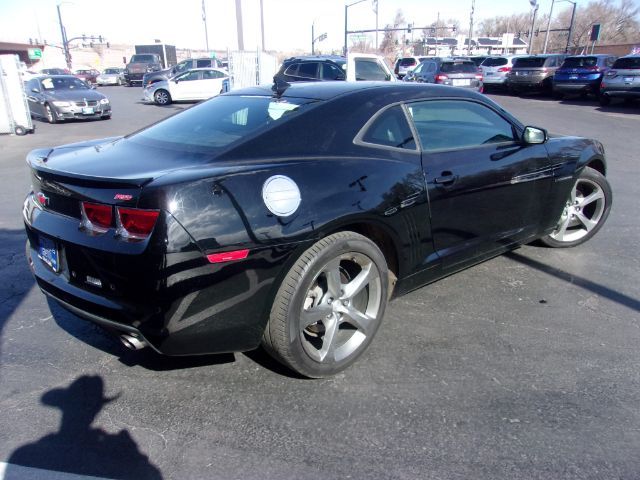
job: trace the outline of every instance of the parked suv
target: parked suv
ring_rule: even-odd
[[[206,58],[192,58],[184,60],[172,67],[155,72],[145,73],[142,81],[144,88],[159,81],[166,80],[183,72],[197,68],[220,68],[220,63],[217,59],[204,57]]]
[[[144,74],[159,71],[162,69],[162,64],[160,56],[157,54],[133,54],[125,68],[124,76],[127,86],[131,86],[135,83],[139,83],[142,84]]]
[[[555,73],[553,77],[553,92],[555,97],[561,98],[566,94],[578,94],[582,96],[586,96],[590,93],[599,96],[600,90],[600,85],[603,78],[615,61],[616,57],[604,54],[597,54],[595,55],[580,55],[567,57],[561,66]]]
[[[517,58],[513,65],[512,69],[507,76],[507,84],[510,91],[517,94],[524,91],[541,90],[552,93],[552,79],[555,72],[563,62],[567,55],[561,54],[548,54],[546,55],[536,55]]]
[[[447,58],[432,58],[422,62],[411,72],[405,76],[404,80],[409,82],[413,81],[415,82],[434,83],[481,90],[482,85],[481,76],[475,63],[470,60]]]
[[[398,79],[403,79],[406,74],[410,71],[414,69],[417,65],[429,57],[411,57],[404,57],[400,58],[396,61],[394,69],[394,73]]]
[[[311,56],[293,57],[286,59],[274,77],[274,82],[321,81],[362,81],[366,80],[375,81],[386,81],[395,80],[390,69],[381,57],[370,54],[353,53],[346,59],[340,56]]]
[[[505,88],[506,86],[508,73],[511,72],[514,61],[520,56],[510,55],[503,55],[505,56],[488,57],[481,63],[480,67],[483,77],[484,92],[487,92],[491,88]]]
[[[624,98],[628,100],[640,98],[640,55],[627,55],[616,60],[609,71],[602,80],[600,91],[600,104],[604,106],[608,105],[613,97]]]

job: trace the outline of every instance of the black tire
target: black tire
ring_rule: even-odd
[[[553,93],[553,98],[557,100],[561,100],[564,98],[564,94],[563,93],[556,90],[554,90]]]
[[[101,116],[101,120],[109,120],[111,119],[111,115],[109,114],[110,115]]]
[[[601,94],[599,97],[599,101],[600,105],[604,107],[610,105],[611,101],[611,97],[610,96],[605,94]]]
[[[168,105],[172,103],[172,101],[170,93],[166,90],[162,89],[158,89],[154,94],[154,102],[158,105],[164,106]]]
[[[263,346],[276,359],[301,375],[312,378],[320,378],[333,375],[349,367],[366,349],[372,340],[383,318],[388,296],[388,270],[384,256],[375,243],[360,234],[348,231],[343,231],[328,236],[315,243],[300,256],[284,278],[275,297],[263,338]]]
[[[599,171],[586,166],[572,186],[571,192],[556,228],[551,234],[541,238],[541,242],[547,246],[557,248],[565,248],[577,246],[589,240],[601,229],[609,214],[612,203],[612,191],[608,181]]]
[[[45,104],[45,117],[48,122],[49,123],[53,124],[57,123],[57,120],[55,114],[53,110],[50,106],[49,104]]]
[[[28,130],[24,127],[20,126],[16,126],[14,129],[14,133],[19,136],[23,136],[26,135],[27,131]]]

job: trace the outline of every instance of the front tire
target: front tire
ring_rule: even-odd
[[[53,110],[49,104],[45,104],[45,112],[48,123],[53,124],[57,123],[57,120],[55,114]]]
[[[555,230],[541,239],[542,243],[550,247],[561,248],[572,247],[585,242],[594,236],[605,222],[609,214],[612,202],[612,191],[607,179],[598,171],[589,167],[585,167],[573,186],[569,197]]]
[[[312,378],[320,378],[333,375],[349,367],[368,347],[380,325],[385,311],[388,295],[388,271],[385,259],[377,245],[367,238],[354,232],[344,231],[325,237],[314,244],[301,255],[284,278],[275,298],[263,339],[263,344],[268,352],[278,360],[300,374]]]
[[[163,89],[158,89],[154,94],[154,100],[157,105],[159,105],[163,106],[171,104],[171,97],[168,91],[167,91]]]

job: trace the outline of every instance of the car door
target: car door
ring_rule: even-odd
[[[178,76],[172,81],[170,86],[172,99],[175,100],[188,100],[197,99],[198,97],[197,90],[202,86],[197,83],[201,78],[201,71],[190,71]]]
[[[203,70],[202,75],[203,79],[198,81],[203,84],[202,91],[202,99],[207,99],[217,95],[221,93],[223,89],[223,80],[227,77],[224,73],[217,70],[210,69],[212,70]]]
[[[407,104],[407,110],[412,120],[422,149],[422,163],[428,191],[434,247],[445,268],[455,269],[491,256],[529,238],[540,231],[552,182],[553,173],[545,146],[525,144],[519,138],[519,128],[490,106],[475,100],[457,98],[428,100]]]
[[[32,115],[39,116],[44,116],[44,99],[42,86],[40,84],[39,80],[35,79],[31,79],[27,84],[27,99],[30,111]]]

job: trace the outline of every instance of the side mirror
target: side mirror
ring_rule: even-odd
[[[531,126],[527,126],[524,130],[523,136],[523,140],[525,144],[542,144],[546,142],[548,138],[548,135],[546,130]]]
[[[40,93],[40,89],[35,87],[30,90],[35,93]]]

